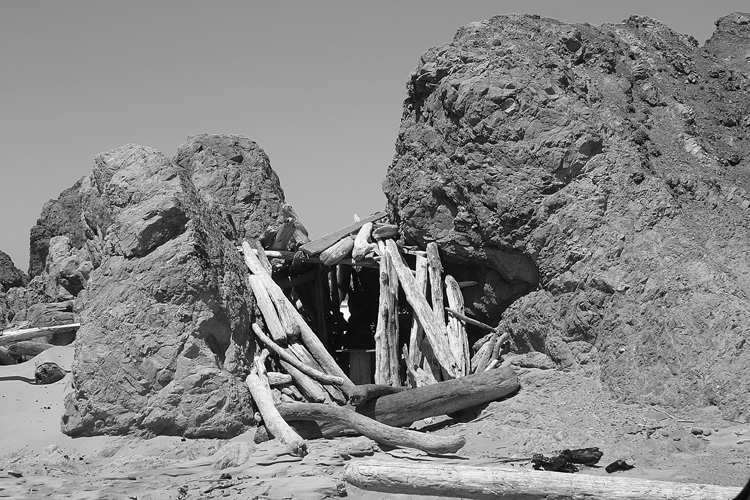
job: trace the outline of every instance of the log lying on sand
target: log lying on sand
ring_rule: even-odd
[[[532,471],[496,467],[457,465],[442,465],[434,463],[388,462],[367,460],[350,463],[345,469],[344,477],[347,482],[359,488],[393,494],[397,493],[454,497],[482,500],[506,499],[511,500],[541,500],[553,498],[557,500],[569,500],[585,498],[589,500],[731,500],[740,492],[739,488],[700,484],[687,484],[631,478],[594,476],[582,474],[565,474],[554,472]]]
[[[388,425],[397,427],[409,425],[420,419],[452,413],[499,399],[516,391],[520,387],[516,372],[509,367],[487,371],[452,380],[382,396],[376,399],[365,402],[356,408],[356,412]],[[335,437],[348,430],[346,426],[340,423],[320,422],[320,430],[324,437]]]
[[[80,328],[80,323],[74,323],[62,325],[27,329],[6,331],[0,335],[0,345],[4,345],[21,340],[27,340],[57,333],[75,331]]]
[[[385,425],[348,409],[331,405],[312,403],[285,403],[277,406],[278,411],[285,419],[294,420],[304,420],[327,421],[341,423],[348,428],[357,430],[363,435],[380,443],[392,446],[415,448],[430,453],[439,454],[454,453],[464,446],[466,439],[462,436],[440,436],[402,429]]]
[[[356,386],[349,395],[349,403],[353,405],[358,406],[372,399],[378,398],[385,395],[392,394],[409,390],[407,387],[398,387],[386,385],[372,384],[365,384]]]

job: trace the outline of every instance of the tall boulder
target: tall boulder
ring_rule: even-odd
[[[16,268],[10,256],[0,250],[0,331],[4,328],[12,318],[13,314],[6,296],[6,292],[10,289],[24,286],[27,281],[27,276],[23,272]]]
[[[252,421],[253,412],[250,395],[243,382],[253,355],[250,329],[254,302],[246,284],[244,265],[233,242],[227,236],[235,233],[230,222],[195,185],[189,156],[179,165],[151,148],[129,145],[97,156],[92,174],[78,192],[84,221],[91,212],[109,225],[91,229],[101,253],[101,264],[91,272],[85,289],[79,293],[81,327],[78,333],[71,391],[66,395],[63,431],[70,435],[119,434],[135,432],[203,437],[228,437],[243,431]],[[273,221],[256,218],[259,225]]]
[[[425,52],[409,80],[395,156],[383,185],[392,216],[400,225],[406,243],[420,245],[437,240],[447,262],[462,272],[474,268],[481,285],[466,297],[475,314],[511,333],[516,349],[545,351],[564,368],[584,370],[600,378],[621,398],[665,405],[718,405],[729,418],[750,418],[750,339],[749,266],[746,250],[750,244],[750,80],[737,58],[750,50],[747,14],[733,14],[717,22],[717,32],[705,47],[654,20],[636,15],[618,25],[572,25],[528,15],[503,15],[461,27],[452,42]]]
[[[258,239],[279,214],[284,202],[284,194],[277,175],[271,167],[267,155],[256,143],[242,136],[230,135],[201,134],[187,138],[187,142],[179,147],[172,161],[186,169],[194,185],[210,208],[219,212],[221,217],[228,221],[231,229],[230,237],[239,244],[244,239]]]

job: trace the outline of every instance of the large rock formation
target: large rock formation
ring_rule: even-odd
[[[131,145],[97,156],[92,174],[81,183],[80,196],[84,221],[90,213],[109,224],[91,231],[97,234],[102,264],[93,271],[80,298],[80,320],[73,371],[72,390],[67,394],[63,430],[70,435],[116,434],[140,431],[153,434],[185,435],[191,437],[227,437],[242,431],[252,420],[253,413],[250,395],[243,382],[253,355],[250,328],[253,302],[246,284],[244,267],[233,241],[226,238],[233,230],[201,197],[190,176],[189,169],[176,164],[157,151],[145,147]]]
[[[27,276],[23,272],[16,268],[11,259],[6,253],[0,251],[0,330],[4,328],[8,322],[12,317],[12,313],[7,301],[6,293],[9,289],[24,286],[27,281]]]
[[[618,25],[569,25],[536,16],[507,15],[461,27],[452,42],[425,52],[409,81],[396,154],[383,185],[392,215],[400,224],[406,243],[422,245],[436,240],[459,272],[472,272],[482,281],[470,300],[475,313],[511,332],[518,350],[543,350],[564,367],[580,368],[600,376],[611,389],[624,398],[669,405],[718,405],[730,418],[750,418],[750,303],[746,297],[750,280],[748,215],[750,211],[750,16],[734,14],[718,20],[716,32],[705,47],[651,19],[635,16]]]

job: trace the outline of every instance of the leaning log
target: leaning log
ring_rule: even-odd
[[[391,462],[368,460],[349,463],[344,472],[345,480],[358,488],[392,494],[399,493],[463,498],[481,500],[505,499],[510,500],[542,500],[546,499],[569,500],[585,498],[589,500],[731,500],[740,492],[740,488],[701,484],[679,483],[631,478],[523,470],[498,467],[459,465],[444,465],[435,463]]]
[[[307,444],[284,420],[280,415],[274,403],[273,396],[266,375],[264,364],[265,355],[262,353],[254,359],[253,367],[246,379],[246,384],[269,432],[290,448],[292,453],[299,456],[305,456],[307,452]]]
[[[420,347],[424,337],[424,331],[417,317],[413,316],[409,340],[408,358],[406,359],[407,369],[410,373],[415,373],[416,369],[422,366],[423,353]],[[427,284],[428,264],[425,256],[417,255],[415,265],[416,269],[415,278],[418,291],[420,291],[422,295],[426,295],[427,289]],[[420,386],[414,377],[414,386]]]
[[[256,275],[249,275],[248,280],[256,300],[257,305],[260,310],[274,342],[278,344],[287,345],[287,336],[276,309],[260,277]]]
[[[272,299],[278,298],[285,306],[285,310],[289,312],[291,318],[299,328],[301,340],[311,354],[328,374],[344,378],[344,392],[354,385],[339,366],[313,331],[299,313],[286,298],[278,286],[262,267],[251,247],[247,242],[243,242],[242,246],[246,264],[253,273],[261,277]],[[277,303],[277,311],[280,305]],[[287,331],[288,337],[291,332]]]
[[[437,360],[446,372],[454,378],[457,372],[457,363],[451,351],[447,341],[447,330],[443,319],[437,322],[435,313],[430,307],[426,299],[422,294],[411,271],[404,261],[394,240],[386,240],[386,252],[391,258],[391,262],[395,269],[400,283],[405,293],[407,300],[411,305],[423,328]]]
[[[276,406],[280,413],[285,419],[294,420],[305,420],[326,421],[340,423],[348,428],[356,430],[363,435],[380,443],[392,446],[415,448],[429,453],[438,454],[454,453],[464,446],[466,439],[462,436],[440,436],[388,426],[346,408],[329,405],[313,403],[287,403]]]
[[[356,408],[357,413],[365,415],[387,425],[396,426],[407,426],[420,419],[452,413],[499,399],[513,393],[520,388],[516,372],[511,367],[506,367],[470,375],[464,377],[383,396],[366,402]],[[333,437],[347,430],[345,426],[339,424],[321,423],[321,431],[325,437]]]
[[[319,371],[311,367],[306,365],[273,341],[272,339],[268,337],[256,323],[252,323],[252,329],[256,336],[266,347],[280,358],[290,364],[310,377],[322,383],[339,385],[343,385],[343,379],[337,376],[333,376]]]
[[[80,323],[71,323],[71,324],[34,328],[5,331],[0,334],[0,345],[5,345],[13,342],[35,338],[64,332],[77,331],[80,327]]]
[[[449,343],[454,353],[458,353],[457,357],[459,372],[459,376],[464,376],[468,374],[470,370],[470,355],[467,333],[462,323],[456,317],[450,317],[448,320]],[[464,308],[464,300],[458,282],[450,275],[445,275],[446,294],[447,302],[452,309],[463,312]]]

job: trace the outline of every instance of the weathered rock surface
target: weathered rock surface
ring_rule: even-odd
[[[67,395],[63,431],[71,435],[116,434],[136,432],[204,437],[224,437],[237,434],[253,421],[252,403],[243,381],[252,355],[250,329],[253,301],[244,279],[245,269],[233,241],[227,238],[234,230],[221,211],[196,188],[192,176],[205,180],[188,156],[181,166],[151,148],[131,145],[97,156],[92,175],[81,183],[79,195],[84,220],[94,211],[98,220],[110,222],[99,226],[92,241],[100,247],[101,264],[89,274],[85,289],[79,293],[81,326],[76,344],[72,389]],[[248,213],[259,226],[273,221]],[[80,272],[80,261],[73,261],[72,269]]]
[[[391,211],[409,245],[437,241],[449,264],[485,277],[474,296],[466,296],[477,314],[511,332],[519,351],[542,350],[563,367],[581,369],[599,376],[621,398],[668,405],[718,405],[728,418],[750,418],[750,303],[746,297],[750,279],[748,218],[750,213],[750,26],[747,13],[720,18],[715,34],[704,47],[652,19],[634,16],[619,25],[570,25],[536,16],[507,15],[461,27],[452,42],[425,52],[409,81],[396,154],[383,185]],[[495,297],[497,308],[483,296]]]
[[[16,268],[10,256],[0,250],[0,330],[2,330],[10,320],[13,314],[7,300],[6,293],[9,289],[24,286],[28,279],[25,273]]]
[[[267,227],[279,214],[284,201],[284,194],[277,175],[271,167],[267,155],[256,143],[242,136],[201,134],[189,137],[187,142],[179,147],[172,161],[186,168],[194,185],[211,209],[219,211],[222,217],[228,221],[232,230],[230,237],[240,244],[243,238],[258,239]]]
[[[4,252],[0,251],[0,291],[6,291],[11,288],[25,285],[27,281],[27,276],[23,272],[16,268],[10,257]]]

